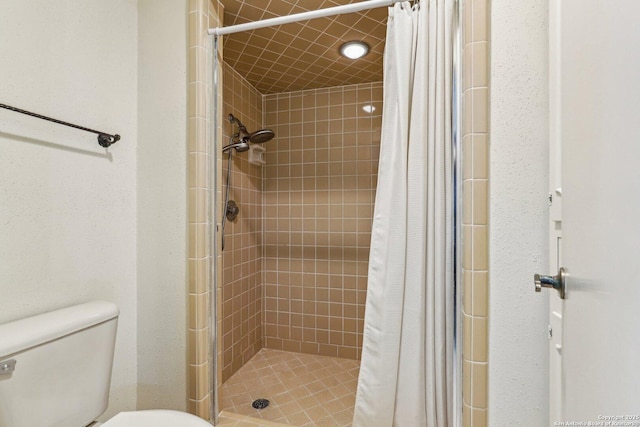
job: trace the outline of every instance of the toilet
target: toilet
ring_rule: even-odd
[[[209,423],[195,416],[182,412],[170,410],[149,410],[120,413],[102,424],[93,422],[107,409],[119,310],[115,304],[102,301],[95,301],[50,312],[0,325],[0,427],[84,427],[89,425],[107,427],[212,427]]]

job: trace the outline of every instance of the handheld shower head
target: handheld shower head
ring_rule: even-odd
[[[249,150],[250,146],[249,145],[249,141],[248,137],[244,137],[235,142],[233,141],[238,138],[239,138],[239,134],[237,133],[230,137],[229,144],[221,148],[223,153],[229,151],[230,149],[234,149],[238,152],[243,152]]]
[[[245,140],[241,140],[241,141],[236,143],[230,144],[222,148],[223,153],[226,152],[232,148],[236,150],[236,152],[243,152],[249,150],[250,146],[249,145]]]

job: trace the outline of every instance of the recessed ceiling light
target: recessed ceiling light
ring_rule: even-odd
[[[361,108],[367,113],[373,113],[376,109],[374,105],[368,104],[369,105],[365,105]]]
[[[369,50],[369,46],[365,43],[361,41],[351,41],[343,44],[340,48],[340,53],[345,57],[352,59],[357,59],[362,57],[366,55]]]

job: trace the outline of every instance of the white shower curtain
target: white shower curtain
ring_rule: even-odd
[[[452,118],[452,52],[454,0],[421,0],[413,6],[407,1],[390,7],[384,63],[384,98],[379,170],[370,252],[363,349],[353,424],[357,427],[451,427],[453,420],[452,382],[453,360],[453,200],[451,162]]]

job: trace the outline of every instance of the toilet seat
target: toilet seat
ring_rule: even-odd
[[[103,427],[193,427],[211,427],[211,424],[196,416],[182,412],[170,410],[143,410],[145,411],[121,412],[101,425]]]

